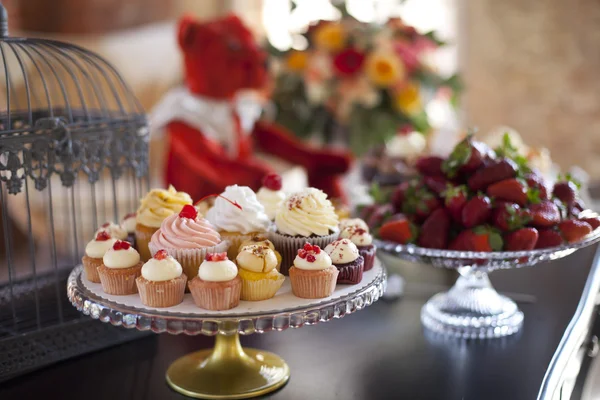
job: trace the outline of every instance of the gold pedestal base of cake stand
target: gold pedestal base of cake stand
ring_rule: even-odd
[[[204,399],[244,399],[263,395],[276,390],[286,384],[290,376],[290,369],[283,359],[272,353],[255,349],[245,349],[241,346],[238,334],[230,335],[217,334],[214,349],[191,353],[180,358],[171,364],[166,373],[166,379],[169,385],[176,391],[190,397]]]

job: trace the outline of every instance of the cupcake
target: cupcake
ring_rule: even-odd
[[[282,256],[281,272],[286,276],[296,256],[298,250],[302,248],[307,240],[323,249],[324,247],[338,238],[338,219],[333,206],[323,191],[313,188],[308,188],[303,191],[290,195],[279,209],[275,219],[275,228],[268,236]]]
[[[222,240],[221,236],[210,222],[199,216],[196,207],[186,204],[178,214],[173,214],[165,218],[160,227],[153,235],[148,246],[152,254],[164,249],[168,254],[176,259],[181,265],[185,274],[189,277],[197,276],[199,267],[207,253],[217,253],[226,251],[229,244]]]
[[[84,258],[82,258],[82,262],[86,279],[95,283],[100,283],[100,278],[97,269],[102,263],[102,259],[105,253],[113,246],[117,239],[112,238],[108,232],[103,229],[96,233],[96,237],[86,245]]]
[[[283,203],[285,199],[285,193],[281,190],[282,186],[282,181],[280,176],[276,174],[269,174],[264,177],[262,184],[263,186],[257,191],[257,199],[262,204],[269,219],[273,221],[275,218],[276,213],[278,209]]]
[[[209,253],[198,269],[198,275],[191,280],[188,284],[195,303],[199,307],[204,309],[218,311],[231,309],[239,305],[242,286],[242,282],[238,274],[238,269],[234,263],[227,258],[227,253]]]
[[[364,259],[364,271],[367,271],[373,268],[376,250],[376,246],[372,243],[373,239],[368,229],[364,229],[356,225],[351,225],[340,231],[340,238],[348,239],[357,246],[359,253]]]
[[[337,268],[332,265],[332,261],[328,254],[317,246],[307,242],[302,249],[298,250],[298,254],[294,260],[293,266],[289,269],[289,273],[293,294],[298,297],[312,299],[330,297],[335,288],[339,272]]]
[[[282,259],[281,255],[275,248],[274,244],[269,240],[268,240],[266,235],[260,234],[255,236],[243,242],[238,249],[238,254],[245,246],[256,245],[261,245],[273,250],[277,259],[277,264],[276,269],[280,272],[280,268]]]
[[[147,306],[160,308],[167,307],[171,307],[179,304],[183,301],[187,279],[179,262],[172,257],[164,250],[158,250],[153,257],[142,266],[141,275],[136,280],[137,287],[142,303]]]
[[[116,295],[128,295],[137,293],[136,278],[140,276],[143,263],[140,259],[140,255],[128,242],[117,240],[109,250],[104,254],[102,266],[98,267],[98,272],[104,293]]]
[[[362,279],[364,267],[364,259],[359,253],[357,246],[348,239],[344,238],[343,239],[339,239],[330,244],[325,248],[325,252],[330,256],[333,264],[338,269],[339,273],[337,279],[337,283],[358,284]]]
[[[127,236],[126,240],[132,244],[133,246],[137,248],[136,240],[135,236],[136,224],[136,213],[130,213],[125,216],[121,222],[121,227],[127,232]]]
[[[346,218],[348,219],[344,219],[340,220],[339,227],[340,231],[341,231],[349,227],[353,226],[369,231],[369,227],[365,221],[359,218]]]
[[[161,189],[152,189],[142,200],[136,216],[136,227],[135,231],[137,247],[144,262],[152,257],[148,245],[153,234],[160,228],[161,224],[166,217],[176,214],[187,204],[192,204],[192,200],[188,194],[184,192],[177,192],[172,185],[167,190]]]
[[[96,234],[102,231],[107,231],[111,237],[117,240],[127,240],[127,231],[120,225],[116,224],[112,222],[105,222],[96,232]]]
[[[224,240],[228,240],[231,243],[228,251],[228,257],[232,260],[236,258],[240,244],[243,242],[260,233],[264,233],[268,230],[271,223],[265,212],[264,207],[259,202],[255,194],[249,187],[234,185],[227,187],[223,193],[216,198],[214,205],[206,214],[206,219],[212,223],[217,229]]]
[[[273,250],[261,245],[251,245],[243,248],[236,257],[239,275],[242,280],[241,300],[256,301],[265,300],[274,297],[276,293],[282,285],[285,279],[283,275],[276,271],[277,259]]]

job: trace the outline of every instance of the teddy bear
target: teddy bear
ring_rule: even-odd
[[[236,15],[231,15],[207,22],[200,22],[189,16],[184,16],[178,23],[178,43],[183,55],[185,85],[166,95],[151,117],[151,125],[164,125],[167,137],[166,183],[190,194],[195,201],[211,194],[221,193],[226,186],[235,184],[248,186],[254,190],[260,189],[262,178],[273,171],[264,161],[255,157],[255,150],[260,150],[306,168],[309,185],[323,190],[331,197],[344,201],[344,195],[341,185],[341,177],[350,168],[351,158],[347,152],[318,148],[300,141],[282,127],[261,118],[262,105],[251,99],[255,93],[268,92],[270,81],[267,68],[267,56],[257,44],[251,32]]]

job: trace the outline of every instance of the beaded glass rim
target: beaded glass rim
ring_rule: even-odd
[[[383,294],[386,288],[387,274],[383,265],[377,277],[368,285],[348,295],[315,305],[303,307],[295,307],[264,314],[235,314],[224,317],[202,314],[178,314],[166,312],[139,309],[118,304],[99,297],[88,290],[81,281],[83,268],[81,265],[74,268],[67,281],[67,293],[72,305],[84,314],[106,323],[131,329],[161,333],[196,335],[201,334],[212,336],[218,334],[243,334],[262,333],[270,331],[281,331],[292,328],[299,328],[305,325],[314,325],[343,317],[363,309],[378,300]]]

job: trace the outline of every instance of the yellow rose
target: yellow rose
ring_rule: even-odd
[[[414,83],[410,82],[402,86],[398,92],[395,98],[395,104],[398,110],[402,111],[404,114],[411,115],[418,113],[422,109],[422,105],[420,95],[420,90],[418,85]]]
[[[325,50],[332,51],[339,51],[344,47],[345,43],[346,35],[341,25],[337,23],[325,23],[316,29],[313,35],[316,46]]]
[[[295,72],[299,72],[303,71],[306,67],[307,63],[307,56],[306,52],[298,51],[292,51],[287,57],[286,61],[286,65],[288,69]]]
[[[366,60],[366,73],[370,80],[376,85],[382,87],[388,87],[404,78],[405,73],[403,65],[399,59],[393,53],[371,53]]]

